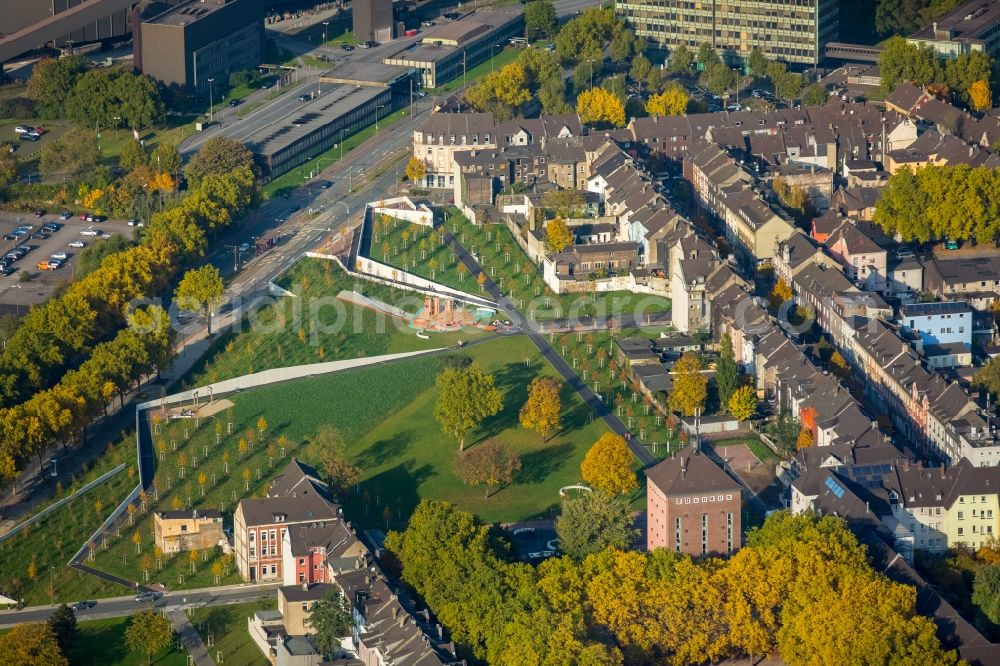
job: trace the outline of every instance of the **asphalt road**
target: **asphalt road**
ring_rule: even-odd
[[[270,597],[279,585],[273,584],[267,585],[243,585],[172,592],[167,593],[154,602],[138,603],[134,601],[134,595],[97,600],[97,604],[93,608],[76,612],[78,620],[83,621],[127,616],[142,610],[153,608],[167,613],[178,608],[186,608],[232,604],[252,601],[266,595]],[[19,624],[46,621],[57,606],[31,606],[21,610],[0,611],[0,629],[11,627]]]

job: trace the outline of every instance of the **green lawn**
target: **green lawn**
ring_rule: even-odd
[[[43,520],[0,545],[0,591],[10,596],[24,598],[28,605],[50,603],[50,573],[54,589],[55,602],[71,602],[85,598],[114,596],[126,593],[124,589],[77,571],[66,566],[69,560],[100,525],[104,519],[136,484],[134,468],[114,476],[85,495],[61,507]],[[110,449],[97,465],[111,467],[124,461],[135,462],[134,434]],[[30,562],[34,562],[35,576],[31,579],[29,572]]]
[[[343,138],[342,147],[338,144],[290,171],[275,178],[264,185],[262,189],[266,196],[273,197],[289,193],[309,179],[310,173],[318,173],[340,159],[341,155],[349,152],[371,137],[376,133],[375,126],[371,125],[348,137]],[[379,119],[379,132],[386,130],[399,120],[408,115],[408,109],[404,108]]]
[[[125,643],[124,634],[129,622],[130,617],[120,617],[107,619],[82,622],[78,624],[79,633],[77,642],[69,656],[71,664],[111,666],[145,666],[148,662],[145,654],[128,650]],[[152,663],[156,666],[185,666],[188,662],[186,651],[172,646],[158,654],[152,656]]]
[[[437,232],[429,227],[386,217],[374,221],[369,256],[373,259],[456,289],[475,294],[481,293],[474,276],[470,276],[467,270]]]
[[[223,663],[244,666],[268,666],[269,662],[250,639],[247,628],[247,619],[259,610],[276,610],[276,597],[272,591],[264,599],[253,602],[210,607],[194,608],[187,614],[207,647],[211,636],[212,646],[207,649],[214,660],[221,651]]]
[[[217,381],[271,368],[452,346],[460,341],[469,341],[483,335],[480,330],[432,334],[429,340],[420,339],[407,323],[361,308],[350,307],[335,298],[341,290],[356,291],[413,313],[424,303],[418,295],[365,281],[355,281],[331,261],[303,258],[277,280],[280,285],[296,293],[300,297],[280,299],[245,321],[240,333],[229,331],[217,340],[212,350],[195,365],[183,382],[186,387]]]
[[[670,310],[670,300],[664,297],[620,291],[588,294],[555,294],[545,285],[541,274],[520,247],[507,227],[502,224],[485,225],[480,227],[473,224],[455,208],[446,210],[446,224],[457,240],[477,258],[481,267],[518,306],[529,317],[537,319],[582,316],[657,313]]]
[[[591,412],[566,385],[562,390],[564,430],[543,443],[535,433],[522,429],[517,415],[526,397],[528,384],[536,375],[556,376],[527,338],[518,336],[471,347],[466,353],[496,377],[497,385],[504,393],[504,410],[483,424],[467,441],[467,448],[489,437],[497,437],[520,453],[523,465],[514,483],[485,500],[483,488],[463,485],[453,472],[452,464],[459,447],[457,441],[443,434],[433,415],[438,391],[430,383],[419,389],[415,399],[356,440],[350,451],[356,464],[363,469],[360,491],[345,497],[345,513],[360,526],[402,528],[418,500],[428,498],[451,501],[489,521],[513,521],[548,515],[551,508],[559,504],[558,488],[580,481],[579,466],[587,450],[605,429],[602,421],[592,419]]]
[[[197,553],[192,566],[188,553],[156,560],[152,550],[152,512],[170,507],[217,508],[230,515],[238,498],[260,493],[291,457],[314,458],[307,441],[326,423],[340,428],[350,445],[349,454],[362,469],[361,488],[342,499],[349,517],[362,526],[386,526],[385,506],[390,506],[389,526],[401,527],[420,498],[436,498],[455,502],[489,520],[520,520],[542,515],[558,503],[558,487],[579,481],[579,463],[604,428],[568,388],[564,388],[564,430],[545,443],[519,426],[517,416],[532,377],[554,373],[527,338],[518,336],[485,343],[462,350],[494,375],[504,395],[504,410],[471,435],[466,445],[473,446],[486,437],[498,436],[521,453],[524,465],[514,485],[485,500],[482,488],[463,486],[451,470],[458,443],[443,434],[433,415],[436,393],[433,380],[441,368],[443,356],[422,357],[243,392],[232,398],[234,406],[207,419],[161,424],[153,439],[162,453],[156,479],[159,500],[151,497],[132,525],[122,525],[119,536],[112,536],[106,550],[100,548],[92,565],[133,580],[160,581],[176,589],[238,582],[234,566],[216,580],[212,565],[226,562],[214,548]],[[260,417],[266,420],[263,436],[257,428]],[[138,553],[132,535],[139,534]]]

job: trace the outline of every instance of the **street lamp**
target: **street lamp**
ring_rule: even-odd
[[[207,80],[209,84],[210,92],[210,123],[214,121],[213,96],[213,86],[214,78],[208,78]]]
[[[378,109],[386,107],[383,103],[382,105],[376,105],[375,110],[375,119],[376,139],[378,136],[378,122],[379,118]]]
[[[15,300],[16,308],[16,313],[19,317],[19,312],[20,290],[22,289],[22,285],[14,284],[12,287],[18,290],[17,295]]]
[[[323,24],[324,28],[323,37],[323,43],[325,47],[327,40],[327,28],[329,24],[329,21],[324,21]]]

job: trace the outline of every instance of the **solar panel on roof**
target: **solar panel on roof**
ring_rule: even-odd
[[[830,490],[838,499],[842,498],[845,492],[844,488],[834,479],[832,477],[828,477],[825,482],[825,484]]]

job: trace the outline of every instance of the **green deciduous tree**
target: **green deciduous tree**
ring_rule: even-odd
[[[6,187],[12,183],[16,182],[17,176],[17,158],[15,154],[10,152],[10,144],[4,143],[0,143],[0,189]]]
[[[707,377],[701,371],[701,362],[697,355],[691,352],[686,352],[677,362],[672,369],[673,377],[673,385],[668,400],[670,409],[681,412],[685,416],[693,416],[697,409],[704,407],[707,394]]]
[[[556,529],[560,542],[560,548],[569,556],[578,560],[599,552],[610,546],[621,549],[627,549],[639,534],[632,526],[632,518],[627,498],[622,495],[614,496],[599,490],[590,492],[586,492],[576,498],[564,501],[561,513],[556,522]]]
[[[221,303],[225,290],[224,284],[217,268],[209,263],[199,268],[188,270],[181,280],[175,292],[175,298],[180,309],[191,312],[202,312],[207,320],[208,332],[211,336],[211,316],[215,308]]]
[[[249,167],[255,172],[253,155],[241,142],[224,137],[214,137],[207,141],[189,161],[186,170],[187,177],[195,184],[199,183],[202,179],[210,175],[224,175],[232,172],[242,167]]]
[[[161,173],[176,174],[180,173],[182,166],[182,159],[177,147],[173,143],[167,142],[159,142],[150,153],[149,162],[150,167]]]
[[[454,466],[456,475],[467,485],[482,485],[486,486],[485,499],[489,498],[492,488],[500,489],[513,481],[516,474],[521,468],[521,459],[518,453],[496,438],[492,438],[456,455]]]
[[[616,25],[613,8],[604,8],[588,8],[564,25],[555,38],[557,56],[565,63],[574,64],[590,59],[603,60],[605,47],[609,44]]]
[[[530,35],[550,37],[555,34],[558,26],[558,22],[556,12],[554,6],[550,0],[534,0],[526,5],[525,10],[525,23]]]
[[[534,48],[529,48],[521,51],[517,59],[518,63],[522,66],[530,88],[536,91],[546,84],[554,80],[562,82],[561,69],[558,56],[554,53],[546,49]]]
[[[669,69],[673,74],[678,75],[684,74],[688,72],[694,59],[693,55],[687,47],[682,44],[671,52],[669,62]]]
[[[589,450],[581,465],[581,477],[593,488],[614,495],[628,494],[639,487],[633,466],[634,458],[623,437],[611,432],[602,435]]]
[[[343,596],[339,589],[334,587],[327,591],[324,597],[313,604],[305,623],[312,629],[313,639],[318,649],[323,656],[329,656],[341,645],[341,639],[351,636],[354,624],[350,604]]]
[[[631,78],[640,90],[646,85],[650,73],[653,67],[649,59],[645,56],[640,54],[634,57],[631,61],[629,72]]]
[[[140,166],[148,166],[149,162],[149,156],[143,146],[137,141],[133,139],[127,142],[122,146],[119,157],[119,165],[126,171],[130,172]]]
[[[44,144],[41,150],[40,165],[42,173],[49,178],[65,178],[72,181],[83,180],[92,175],[100,162],[101,158],[94,132],[81,128],[72,128],[57,140]]]
[[[546,191],[542,196],[542,207],[552,213],[558,218],[570,218],[582,215],[586,200],[584,195],[580,190],[559,188]]]
[[[461,368],[453,367],[445,368],[436,378],[438,396],[434,415],[444,431],[459,440],[460,450],[464,450],[465,437],[485,419],[500,412],[503,405],[503,395],[494,385],[495,380],[493,376],[485,373],[477,363]]]
[[[148,664],[152,664],[152,655],[167,648],[173,640],[173,629],[169,620],[165,615],[153,610],[148,610],[132,615],[124,634],[125,642],[129,649],[146,654]]]
[[[735,89],[738,82],[738,76],[736,72],[721,62],[715,62],[705,67],[699,79],[702,86],[703,86],[714,94],[721,95],[727,91]]]
[[[539,99],[546,114],[564,114],[572,112],[572,108],[566,100],[566,84],[558,77],[546,81],[538,90]]]
[[[825,87],[817,83],[812,83],[805,88],[802,92],[802,103],[807,106],[820,106],[826,104],[829,99],[829,94]]]
[[[973,588],[972,600],[983,612],[989,620],[995,624],[1000,624],[1000,565],[994,564],[982,564],[976,571]]]
[[[34,65],[28,84],[28,96],[37,103],[37,111],[40,118],[50,120],[65,116],[65,102],[73,92],[78,80],[88,68],[87,60],[79,55],[56,59],[42,59]]]
[[[318,467],[323,471],[325,479],[338,497],[343,498],[349,489],[357,483],[361,474],[361,468],[353,464],[348,460],[347,453],[348,443],[340,430],[330,425],[322,426],[310,442],[311,454],[315,456],[318,461]]]
[[[747,60],[748,72],[756,79],[764,78],[767,74],[767,69],[769,62],[762,52],[758,47],[754,46]]]

